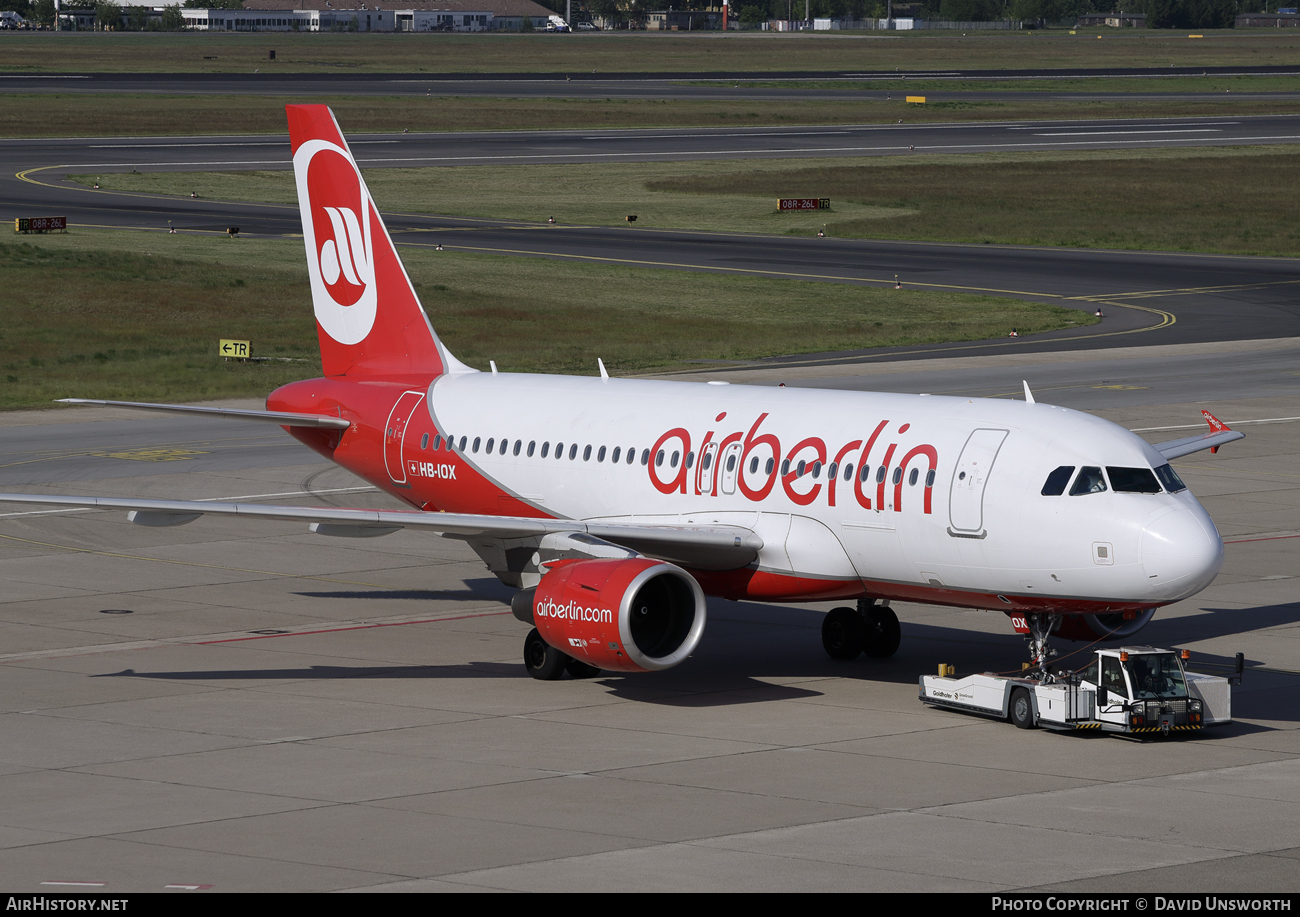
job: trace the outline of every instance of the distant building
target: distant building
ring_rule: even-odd
[[[1235,28],[1291,28],[1300,27],[1300,17],[1294,9],[1284,11],[1280,8],[1277,13],[1248,13],[1238,14],[1235,20]]]
[[[406,32],[520,30],[527,20],[543,29],[553,12],[532,0],[398,0],[394,2],[373,2],[364,0],[246,0],[247,7],[239,10],[223,9],[181,8],[185,27],[197,31],[281,32],[304,31],[359,31]],[[96,13],[92,10],[64,10],[60,17],[64,29],[90,30],[95,27]],[[165,5],[158,3],[141,5],[130,0],[108,0],[123,7],[123,16],[128,15],[126,7],[145,11],[150,19],[160,19]]]
[[[647,30],[694,31],[720,29],[722,16],[721,12],[699,11],[652,10],[645,12],[644,21]]]
[[[1146,22],[1146,15],[1141,13],[1094,13],[1082,15],[1078,18],[1078,26],[1086,28],[1091,27],[1104,26],[1114,28],[1145,28]]]

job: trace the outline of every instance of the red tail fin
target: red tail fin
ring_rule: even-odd
[[[353,157],[330,109],[324,105],[289,105],[287,114],[314,308],[325,375],[437,375],[462,366],[442,348],[417,297]]]

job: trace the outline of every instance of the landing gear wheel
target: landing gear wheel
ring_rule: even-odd
[[[863,652],[865,632],[862,618],[853,608],[839,607],[828,612],[824,619],[822,627],[822,639],[824,648],[828,655],[837,660],[854,660]]]
[[[590,678],[598,676],[601,670],[597,667],[570,657],[565,666],[565,668],[572,677],[577,679]]]
[[[1033,710],[1030,696],[1028,690],[1024,688],[1018,688],[1013,691],[1010,702],[1010,720],[1017,727],[1023,729],[1030,729],[1034,727]]]
[[[865,610],[865,634],[864,649],[867,656],[873,658],[888,658],[895,654],[901,643],[901,630],[896,614],[887,606],[872,605]]]
[[[548,644],[542,639],[538,630],[534,628],[526,638],[524,646],[524,661],[527,671],[533,678],[541,680],[555,680],[560,678],[564,672],[570,657]]]

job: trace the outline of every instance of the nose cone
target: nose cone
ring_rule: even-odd
[[[1222,565],[1224,553],[1221,538],[1209,517],[1198,504],[1195,508],[1186,507],[1172,508],[1148,522],[1143,528],[1140,544],[1142,562],[1153,590],[1163,598],[1173,601],[1188,597],[1204,589],[1212,582]]]

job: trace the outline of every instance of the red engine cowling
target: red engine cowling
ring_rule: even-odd
[[[1052,636],[1077,641],[1093,642],[1099,639],[1116,640],[1126,639],[1134,635],[1149,623],[1154,616],[1155,608],[1142,611],[1126,613],[1094,614],[1072,614],[1062,615],[1059,623],[1052,631]]]
[[[544,641],[577,659],[607,671],[657,671],[672,667],[685,660],[700,642],[706,619],[705,598],[699,585],[687,572],[671,564],[645,558],[615,560],[581,560],[552,567],[537,586],[531,602],[533,622]]]

